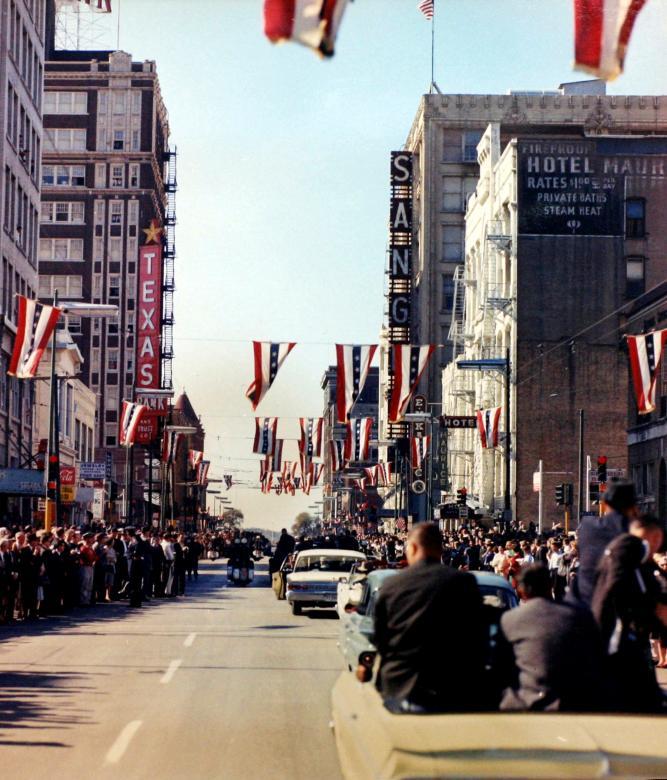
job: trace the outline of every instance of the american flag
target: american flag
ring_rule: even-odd
[[[55,329],[62,310],[53,306],[43,305],[22,295],[17,295],[18,309],[17,331],[12,356],[7,373],[20,379],[29,379],[34,377],[38,369],[42,355]]]
[[[112,10],[111,5],[111,0],[83,0],[88,5],[93,5],[99,10],[106,13],[111,13]]]
[[[417,6],[418,10],[429,20],[433,20],[434,14],[435,0],[420,0]]]

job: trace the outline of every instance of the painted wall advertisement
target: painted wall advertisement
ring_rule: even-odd
[[[161,353],[160,346],[162,309],[162,246],[158,235],[158,243],[142,245],[139,250],[139,268],[137,322],[136,388],[143,391],[160,388],[161,380]],[[137,442],[146,444],[152,441],[157,434],[159,416],[164,413],[162,409],[150,407],[140,423],[137,434]]]

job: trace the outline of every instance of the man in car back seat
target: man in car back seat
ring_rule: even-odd
[[[409,567],[383,584],[376,606],[374,640],[381,659],[377,680],[377,686],[387,708],[394,712],[413,713],[447,711],[472,711],[481,709],[481,688],[486,631],[482,609],[482,600],[475,578],[471,575],[441,565],[442,536],[437,526],[431,523],[419,523],[410,533],[405,547]]]

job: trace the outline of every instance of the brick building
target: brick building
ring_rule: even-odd
[[[8,378],[6,373],[16,330],[16,293],[34,298],[37,290],[37,258],[40,164],[42,133],[42,83],[44,63],[45,19],[45,0],[4,0],[0,5],[0,171],[3,175],[0,190],[0,213],[3,219],[0,234],[0,254],[2,266],[0,280],[0,468],[26,467],[33,451],[33,417],[34,383]],[[0,494],[0,516],[4,515],[13,499]]]
[[[144,231],[154,220],[165,227],[163,254],[160,387],[171,388],[174,205],[175,159],[169,148],[169,125],[154,61],[134,62],[126,52],[54,51],[45,67],[44,100],[44,144],[41,177],[42,192],[39,251],[39,297],[49,301],[56,290],[61,298],[116,304],[120,311],[119,321],[68,317],[68,326],[84,358],[82,379],[98,396],[98,421],[95,454],[99,461],[108,449],[114,453],[114,481],[124,482],[124,454],[117,448],[119,415],[123,399],[133,399],[135,387],[139,248],[145,239]],[[138,471],[132,483],[143,478],[143,458],[135,457]]]
[[[555,483],[573,483],[577,509],[579,409],[585,413],[585,454],[607,455],[611,469],[627,470],[626,432],[628,401],[628,368],[622,340],[623,316],[629,302],[660,283],[667,274],[667,222],[662,207],[667,190],[667,138],[602,135],[594,138],[574,133],[535,137],[526,134],[503,145],[500,125],[490,125],[478,146],[481,177],[466,214],[466,261],[456,280],[454,320],[451,333],[458,359],[503,358],[508,348],[512,366],[510,410],[511,454],[510,489],[515,514],[521,520],[537,519],[537,496],[533,491],[533,475],[541,458],[544,462],[546,523],[563,520],[563,510],[554,506]],[[504,448],[482,450],[477,430],[449,433],[448,457],[452,488],[466,487],[476,504],[488,513],[502,507],[505,471]],[[476,410],[505,405],[503,379],[496,373],[460,371],[452,362],[443,374],[443,402],[445,414],[474,414]]]

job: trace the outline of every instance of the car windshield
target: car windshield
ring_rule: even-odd
[[[504,588],[487,585],[479,585],[484,603],[487,605],[503,609],[509,609],[517,606],[517,598],[512,592]]]
[[[294,571],[299,572],[314,571],[337,572],[346,573],[350,571],[354,563],[358,562],[359,558],[332,557],[322,556],[304,556],[297,561]]]

